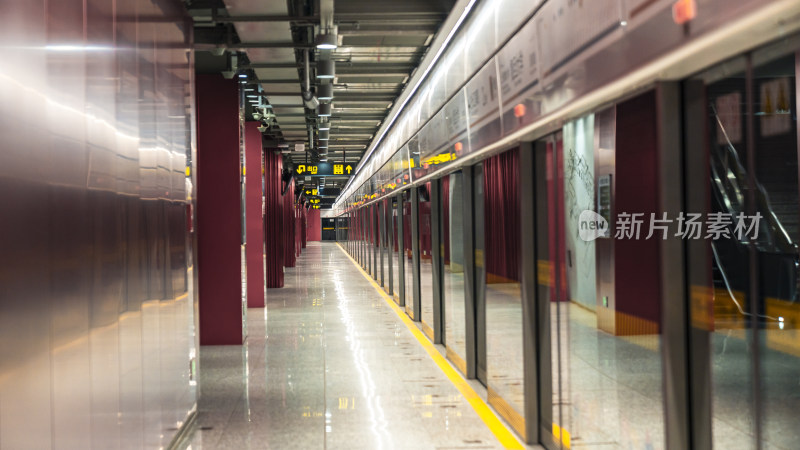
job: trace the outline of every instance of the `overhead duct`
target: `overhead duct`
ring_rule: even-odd
[[[247,70],[246,84],[250,87],[263,86],[262,103],[248,97],[248,108],[268,106],[269,110],[255,109],[253,118],[265,120],[267,110],[275,114],[265,135],[280,142],[306,143],[305,151],[286,151],[288,160],[300,165],[318,160],[319,154],[339,163],[347,150],[347,161],[356,165],[377,137],[382,137],[382,125],[393,117],[387,115],[396,102],[403,103],[405,97],[398,99],[425,54],[436,40],[434,36],[454,5],[476,0],[453,0],[406,2],[400,8],[396,2],[376,2],[323,0],[296,2],[266,2],[262,0],[224,0],[225,8],[208,8],[208,2],[189,2],[187,7],[195,20],[196,49],[229,49],[226,56],[213,61],[218,72],[227,71],[235,77]],[[230,57],[237,52],[248,57],[246,63],[239,57],[238,71],[233,72]],[[329,183],[346,184],[352,178],[333,176]],[[320,140],[317,131],[328,131],[330,141]],[[334,96],[336,103],[336,127],[331,127],[332,120]],[[317,73],[334,78],[317,79]],[[325,106],[315,108],[316,101]]]
[[[321,33],[325,33],[334,29],[334,22],[333,18],[334,14],[334,0],[320,0],[320,27]]]
[[[251,17],[270,18],[290,18],[288,6],[288,2],[270,2],[251,0],[225,0],[226,12],[231,16],[224,20],[233,24],[241,43],[236,45],[228,42],[227,46],[237,46],[245,51],[251,64],[285,64],[285,67],[254,68],[256,79],[261,80],[263,91],[273,108],[275,122],[271,128],[279,131],[283,138],[289,140],[305,140],[305,130],[281,129],[280,125],[291,123],[289,115],[304,112],[305,101],[302,94],[303,90],[297,67],[291,24],[289,20],[259,21],[250,21]]]
[[[317,97],[315,97],[311,91],[310,80],[310,71],[309,52],[307,49],[303,51],[304,55],[304,73],[303,96],[304,101],[305,105],[308,109],[316,109],[319,104],[319,101]]]

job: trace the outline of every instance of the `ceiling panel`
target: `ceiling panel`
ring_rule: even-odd
[[[339,29],[339,48],[321,53],[315,49],[310,50],[311,80],[315,84],[316,61],[329,57],[337,61],[328,155],[328,162],[342,161],[346,156],[347,162],[356,164],[365,152],[394,103],[425,54],[431,41],[456,0],[414,0],[392,1],[356,0],[333,0],[333,22]],[[295,3],[285,0],[212,0],[225,3],[217,9],[217,17],[230,16],[239,20],[222,20],[215,24],[205,23],[200,26],[213,27],[217,32],[203,35],[213,37],[211,42],[221,46],[242,41],[248,59],[240,64],[250,64],[251,81],[260,82],[265,101],[271,105],[277,124],[266,133],[271,137],[296,142],[305,142],[308,138],[307,123],[315,124],[317,120],[313,110],[306,109],[302,98],[303,50],[309,43],[303,40],[312,24],[314,32],[319,33],[319,22],[311,23],[311,19],[266,21],[262,18],[245,16],[297,16],[308,12],[319,18],[321,5],[329,12],[330,1],[310,2],[317,10],[298,13],[291,7]],[[286,155],[295,161],[314,161],[315,153],[286,151]],[[326,177],[326,184],[343,187],[348,177]],[[235,30],[235,35],[229,35],[225,29]],[[201,12],[204,17],[210,15],[210,10]]]

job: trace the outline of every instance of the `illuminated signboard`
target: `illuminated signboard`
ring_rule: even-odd
[[[351,164],[321,163],[316,164],[299,164],[294,167],[294,175],[299,176],[351,176],[354,168]]]

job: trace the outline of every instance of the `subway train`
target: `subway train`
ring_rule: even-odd
[[[800,439],[797,423],[800,344],[798,163],[797,72],[800,65],[799,5],[779,2],[672,1],[582,1],[477,3],[475,13],[411,101],[334,205],[338,240],[423,330],[432,342],[445,345],[447,358],[466,376],[486,385],[489,401],[527,442],[540,442],[547,448],[616,448],[614,441],[638,448],[796,448]]]

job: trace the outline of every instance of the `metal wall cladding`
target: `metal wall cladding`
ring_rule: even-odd
[[[473,148],[478,149],[497,141],[501,136],[500,106],[498,80],[497,58],[492,58],[470,81],[465,88],[469,136],[468,148],[460,152],[456,149],[457,156],[467,153]]]
[[[193,136],[191,25],[179,1],[62,0],[47,2],[7,0],[0,3],[0,15],[6,23],[0,30],[0,186],[0,444],[0,448],[156,448],[166,446],[196,405],[196,390],[190,375],[190,358],[196,350],[190,235],[187,231],[187,182],[185,171]]]
[[[715,30],[779,4],[792,4],[785,0],[697,0],[697,14],[688,30],[674,22],[671,0],[531,0],[485,0],[479,2],[407,106],[410,117],[400,133],[396,126],[386,134],[401,136],[396,145],[390,146],[391,138],[381,141],[370,158],[378,166],[389,160],[405,141],[417,141],[423,157],[438,156],[443,149],[438,145],[435,120],[440,107],[460,95],[466,95],[469,141],[460,143],[463,152],[478,153],[501,138],[525,132],[530,135],[540,131],[530,128],[547,119],[564,120],[566,107],[582,97],[668,55],[674,50]],[[373,173],[366,164],[337,201],[334,207],[340,214]],[[418,164],[407,173],[413,180],[434,173],[442,167],[424,169]],[[681,64],[673,63],[671,69],[680,70]],[[455,156],[461,156],[452,141]],[[483,103],[483,98],[489,98],[491,105]],[[461,128],[449,123],[448,129]]]
[[[497,62],[500,96],[500,101],[502,105],[502,134],[507,135],[533,122],[541,116],[542,102],[537,39],[536,21],[530,21],[514,36],[508,42],[497,54]]]
[[[546,74],[555,70],[592,41],[618,27],[622,19],[621,4],[618,0],[598,0],[587,2],[571,0],[550,0],[544,6],[541,12],[536,16],[540,53],[540,68]]]

